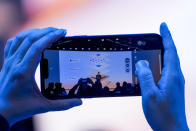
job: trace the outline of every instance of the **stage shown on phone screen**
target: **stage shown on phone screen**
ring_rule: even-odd
[[[160,57],[162,52],[159,50],[140,51],[136,52],[132,51],[108,51],[110,52],[102,51],[74,51],[52,50],[46,50],[44,54],[44,59],[48,59],[48,78],[44,80],[45,86],[44,92],[45,96],[52,98],[65,97],[65,98],[80,97],[88,98],[89,97],[99,97],[122,96],[136,96],[141,95],[139,85],[135,71],[135,63],[139,60],[147,60],[149,63],[156,81],[160,78],[161,65]]]

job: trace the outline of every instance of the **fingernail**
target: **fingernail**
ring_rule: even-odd
[[[51,27],[47,27],[46,29],[55,30],[53,31],[57,30],[57,28]]]
[[[167,26],[166,22],[164,22],[161,24],[161,28],[169,30],[168,25]]]
[[[77,106],[83,105],[82,104],[82,100],[81,99],[77,99],[77,101],[76,99],[74,105]]]
[[[146,65],[147,66],[149,67],[149,62],[147,60],[143,60],[143,61]]]
[[[162,26],[163,25],[167,26],[166,22],[162,22]]]
[[[149,62],[146,60],[141,60],[137,62],[136,65],[136,72],[140,69],[144,67],[149,67]]]
[[[62,29],[64,30],[64,36],[67,32],[67,30],[66,29]]]
[[[66,30],[62,29],[58,29],[55,33],[58,35],[65,35],[66,34]]]

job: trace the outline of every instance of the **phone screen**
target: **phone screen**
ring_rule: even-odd
[[[43,55],[43,59],[47,60],[48,70],[48,75],[46,79],[44,79],[44,89],[42,89],[44,95],[50,98],[70,98],[79,97],[83,98],[94,97],[99,97],[122,96],[137,96],[141,95],[141,93],[135,70],[135,65],[138,60],[147,60],[149,63],[156,83],[160,79],[161,71],[161,50],[158,49],[154,50],[145,50],[133,51],[127,50],[119,51],[121,50],[116,51],[111,47],[110,50],[104,51],[93,51],[87,50],[83,51],[71,50],[55,50],[49,49],[45,51]]]

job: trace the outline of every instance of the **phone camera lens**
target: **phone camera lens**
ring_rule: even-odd
[[[137,40],[137,45],[140,46],[145,46],[146,44],[146,42],[144,41],[139,40],[138,42]]]

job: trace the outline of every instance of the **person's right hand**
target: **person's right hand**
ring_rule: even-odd
[[[143,60],[137,62],[136,67],[136,71],[140,84],[142,96],[142,104],[144,113],[147,120],[153,130],[162,131],[189,131],[188,126],[186,121],[185,108],[184,88],[185,82],[184,77],[181,70],[179,59],[177,53],[176,48],[172,39],[172,37],[166,23],[162,23],[160,27],[160,32],[163,40],[164,50],[164,66],[161,74],[161,78],[157,84],[155,82],[153,77],[152,72],[147,62]]]

